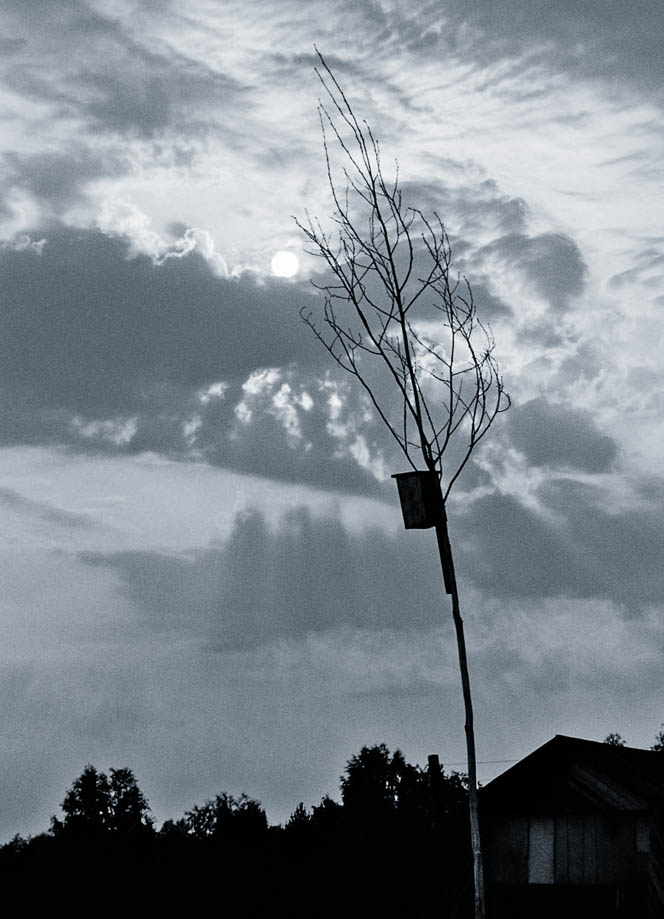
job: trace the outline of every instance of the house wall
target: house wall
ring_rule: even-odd
[[[483,820],[482,835],[485,875],[488,882],[522,884],[528,884],[529,817],[519,815],[495,815],[487,820]]]
[[[647,852],[648,840],[645,820],[632,814],[602,814],[598,815],[566,815],[557,817],[555,823],[555,882],[563,884],[629,884],[644,878],[647,871]]]
[[[584,815],[494,815],[487,820],[484,833],[485,869],[488,881],[496,883],[535,884],[621,885],[637,883],[645,879],[648,869],[648,826],[645,818],[635,814],[615,813]]]

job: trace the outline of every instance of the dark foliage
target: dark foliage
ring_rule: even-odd
[[[141,791],[131,770],[127,768],[110,769],[110,778],[91,765],[87,765],[80,777],[76,779],[66,795],[62,805],[64,820],[52,817],[51,832],[56,835],[64,833],[89,838],[110,832],[123,836],[148,833],[154,828],[149,812],[148,802]]]
[[[626,742],[619,733],[613,732],[607,735],[604,739],[603,743],[613,746],[625,746]]]
[[[108,776],[89,764],[68,791],[62,805],[63,819],[53,818],[50,832],[26,840],[18,836],[0,848],[0,873],[7,891],[20,905],[11,915],[40,916],[52,909],[55,890],[67,916],[199,915],[209,911],[226,916],[258,916],[284,910],[289,916],[423,916],[431,914],[462,917],[472,912],[472,874],[465,807],[466,797],[465,777],[456,773],[448,775],[436,764],[425,771],[407,763],[399,750],[392,753],[381,744],[363,749],[348,761],[341,783],[341,803],[327,796],[310,809],[299,803],[286,825],[269,827],[262,805],[244,794],[237,798],[223,792],[155,830],[146,801],[130,769],[111,769]]]
[[[244,794],[237,799],[226,793],[221,793],[201,806],[196,806],[190,811],[186,812],[180,827],[188,835],[200,840],[219,840],[231,837],[235,839],[255,839],[268,830],[268,823],[266,815],[260,804]]]
[[[660,731],[656,735],[654,744],[649,748],[653,751],[657,752],[664,753],[664,722],[661,726]]]

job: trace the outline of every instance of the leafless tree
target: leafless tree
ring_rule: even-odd
[[[367,121],[359,121],[334,74],[319,52],[320,67],[315,68],[325,94],[318,106],[329,187],[333,201],[332,230],[325,230],[320,221],[307,212],[305,221],[295,220],[307,239],[309,253],[321,258],[326,266],[322,281],[312,282],[324,295],[322,317],[306,310],[301,315],[338,365],[356,379],[413,470],[423,467],[434,476],[438,487],[436,527],[446,590],[450,595],[457,639],[465,713],[476,919],[484,916],[484,889],[477,803],[476,760],[472,704],[463,626],[447,526],[446,501],[469,458],[496,418],[510,404],[496,360],[492,333],[478,318],[470,284],[453,271],[451,245],[443,222],[437,213],[428,218],[419,208],[404,206],[396,163],[394,177],[388,180],[383,169],[379,145]]]

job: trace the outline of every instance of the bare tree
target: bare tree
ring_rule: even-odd
[[[354,377],[414,471],[423,465],[434,485],[435,522],[446,591],[450,595],[457,640],[465,714],[469,785],[469,802],[476,919],[484,917],[484,889],[477,798],[476,760],[472,705],[465,640],[447,524],[446,501],[469,458],[500,412],[510,405],[494,354],[492,332],[478,318],[470,284],[452,270],[452,254],[445,226],[436,212],[429,218],[418,208],[404,206],[396,163],[394,177],[388,180],[383,169],[379,145],[367,121],[359,121],[334,74],[319,52],[320,67],[315,69],[326,94],[318,106],[329,186],[333,202],[332,231],[326,231],[319,220],[307,212],[305,221],[295,220],[308,240],[308,251],[326,263],[322,281],[312,283],[325,294],[322,317],[304,310],[303,318],[339,366]]]

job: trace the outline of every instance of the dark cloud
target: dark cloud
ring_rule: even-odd
[[[486,254],[496,256],[504,262],[509,269],[517,269],[525,275],[526,280],[531,282],[539,294],[561,311],[569,306],[571,298],[582,292],[587,274],[586,266],[580,251],[575,242],[563,234],[547,233],[532,237],[528,237],[520,233],[513,233],[496,240],[482,250]]]
[[[439,215],[448,232],[452,256],[450,276],[453,280],[460,276],[469,280],[480,319],[488,322],[512,315],[512,309],[492,289],[491,273],[485,270],[482,254],[473,240],[480,238],[497,238],[499,244],[507,232],[523,239],[527,221],[528,210],[524,200],[502,194],[494,180],[473,181],[467,170],[467,164],[448,160],[439,163],[442,177],[448,170],[460,176],[464,174],[465,187],[453,187],[446,184],[443,177],[439,183],[403,183],[404,205],[419,208],[430,221],[435,213]],[[414,278],[427,277],[430,267],[430,259],[416,242]]]
[[[329,356],[298,317],[299,308],[314,306],[317,300],[305,288],[275,279],[259,281],[248,275],[235,279],[216,276],[197,251],[156,264],[148,256],[128,257],[128,243],[95,231],[75,231],[54,227],[40,253],[29,247],[0,249],[0,267],[7,280],[1,291],[0,335],[1,443],[6,444],[65,444],[82,451],[127,452],[155,451],[176,457],[197,457],[225,467],[347,491],[376,492],[380,487],[373,473],[382,453],[389,470],[403,466],[389,434],[373,415],[361,389],[335,368]],[[376,377],[376,393],[387,408],[394,402],[392,380]],[[223,388],[206,396],[207,389],[221,382]]]
[[[512,316],[513,312],[509,305],[504,302],[501,298],[492,293],[485,283],[474,281],[471,284],[474,302],[477,308],[477,314],[482,322],[491,322],[499,318],[506,318]]]
[[[167,57],[150,53],[132,43],[126,43],[123,50],[124,66],[118,66],[119,61],[109,55],[110,66],[82,75],[82,85],[90,91],[90,99],[82,105],[82,111],[101,127],[106,130],[149,138],[169,128],[181,129],[186,125],[190,132],[194,126],[199,134],[206,134],[214,127],[205,112],[205,100],[211,98],[223,98],[225,111],[242,98],[244,106],[249,104],[246,90],[229,76],[210,71],[201,64],[174,54]],[[228,125],[225,132],[232,133]]]
[[[68,0],[55,6],[41,2],[22,3],[6,13],[7,28],[28,34],[23,57],[6,75],[9,85],[29,98],[56,102],[71,115],[84,116],[95,130],[151,139],[171,128],[201,135],[223,128],[217,116],[221,107],[227,115],[232,111],[246,114],[250,101],[247,88],[230,75],[213,69],[170,48],[167,54],[150,50],[129,34],[118,19],[96,12],[77,0]],[[57,79],[43,79],[44,61],[53,65],[59,74]],[[227,122],[222,130],[229,136],[239,136]]]
[[[485,264],[487,257],[499,259],[509,272],[518,272],[538,293],[559,310],[569,307],[571,298],[583,292],[587,270],[581,251],[572,239],[560,233],[546,233],[535,236],[527,235],[528,208],[523,199],[503,194],[494,180],[484,178],[474,179],[467,164],[449,159],[432,160],[432,170],[441,177],[437,183],[403,183],[404,205],[418,208],[430,218],[435,211],[448,225],[453,256],[453,271],[466,276],[471,280],[479,306],[483,306],[489,319],[509,314],[511,308],[491,292],[491,274],[493,266]],[[469,241],[483,238],[493,240],[479,249]],[[423,272],[418,261],[427,262],[423,254],[418,252],[417,277]],[[447,183],[463,179],[463,185]]]
[[[664,556],[664,516],[662,512],[661,497],[664,492],[661,480],[657,499],[636,508],[621,510],[610,493],[569,479],[553,479],[540,487],[541,500],[555,513],[564,515],[566,522],[566,535],[570,544],[600,585],[598,594],[614,599],[632,612],[648,604],[659,605],[664,594],[664,570],[660,562]]]
[[[253,401],[252,418],[246,425],[239,423],[226,401],[210,405],[201,413],[202,424],[194,442],[209,462],[244,472],[303,483],[345,492],[376,493],[382,488],[369,468],[364,468],[353,458],[350,450],[358,441],[352,430],[345,436],[336,437],[330,434],[326,392],[320,390],[317,377],[300,374],[289,382],[280,380]],[[381,450],[393,456],[389,436],[375,419],[361,423],[362,436],[369,437],[367,448],[375,458]],[[296,438],[289,435],[286,420],[274,409],[284,385],[291,387],[288,404],[296,418],[301,434]],[[359,391],[354,389],[345,396],[341,419],[353,419],[366,410],[359,405]],[[314,408],[306,412],[294,402],[300,389],[315,398]],[[139,449],[139,438],[134,446]]]
[[[569,340],[555,317],[548,314],[529,321],[525,321],[520,331],[520,340],[527,346],[532,344],[541,349],[561,349],[569,347]]]
[[[129,260],[127,243],[98,233],[54,228],[40,254],[28,248],[0,250],[3,278],[0,347],[0,385],[3,391],[3,443],[75,442],[81,439],[81,428],[71,429],[72,420],[79,416],[92,422],[139,416],[145,418],[144,440],[150,425],[157,441],[152,448],[185,446],[180,427],[197,404],[196,391],[221,379],[240,383],[255,367],[286,364],[299,357],[305,364],[313,349],[296,312],[308,299],[291,285],[261,284],[247,277],[236,281],[217,277],[196,253],[158,265],[144,255]],[[179,425],[180,433],[174,442],[172,428]],[[111,446],[112,432],[105,438]]]
[[[356,84],[364,75],[368,93],[376,72],[372,67],[372,59],[401,58],[408,53],[415,62],[424,56],[444,56],[478,72],[488,71],[486,87],[493,87],[503,79],[510,92],[522,99],[530,98],[546,104],[546,88],[533,87],[531,76],[534,67],[544,68],[553,73],[563,72],[576,79],[598,79],[615,87],[632,87],[643,93],[661,94],[663,73],[660,40],[664,18],[659,0],[642,0],[629,6],[612,0],[587,0],[583,4],[570,0],[552,4],[545,0],[501,0],[500,4],[491,0],[449,0],[444,5],[436,0],[424,0],[415,7],[400,3],[388,6],[369,0],[338,3],[338,23],[352,23],[355,34],[360,34],[375,52],[359,74],[353,74]],[[333,64],[337,74],[350,65],[348,55]],[[416,108],[419,100],[412,98],[409,103]]]
[[[370,630],[428,629],[440,624],[444,600],[435,539],[431,531],[389,532],[369,528],[360,533],[348,532],[337,519],[316,517],[303,507],[296,507],[271,530],[257,511],[240,514],[227,543],[182,558],[153,552],[89,553],[79,557],[88,564],[117,571],[122,593],[139,609],[145,630],[193,636],[215,650],[250,647],[342,627]],[[527,507],[514,497],[492,494],[450,509],[450,529],[459,581],[500,602],[561,598],[610,601],[631,616],[661,601],[664,583],[660,562],[664,549],[664,525],[661,504],[625,510],[613,509],[607,492],[561,477],[541,486],[537,495],[543,511]]]
[[[146,629],[191,633],[218,650],[265,644],[284,637],[298,637],[343,626],[371,629],[399,629],[422,628],[440,622],[441,582],[435,544],[430,533],[389,534],[377,529],[358,535],[347,532],[339,520],[313,517],[305,507],[295,508],[282,519],[276,531],[269,529],[259,511],[241,514],[227,543],[185,559],[153,553],[86,554],[80,557],[89,564],[115,569],[121,578],[122,590],[144,615]]]
[[[115,158],[104,157],[81,150],[74,150],[68,153],[46,153],[24,157],[14,153],[5,154],[5,161],[9,169],[10,173],[4,184],[6,188],[17,187],[29,192],[38,201],[49,204],[58,215],[63,208],[84,198],[85,187],[89,182],[99,178],[122,174],[128,170],[128,165]]]
[[[599,598],[613,601],[633,615],[649,605],[659,604],[664,590],[664,577],[661,561],[664,551],[664,518],[660,501],[650,506],[624,510],[612,506],[610,493],[572,480],[560,478],[544,483],[537,492],[546,515],[526,507],[513,496],[490,495],[475,501],[452,519],[452,537],[459,540],[459,565],[462,575],[488,595],[507,598],[540,598],[544,597]]]
[[[583,572],[574,558],[573,548],[550,523],[522,505],[515,497],[493,494],[474,501],[465,512],[450,518],[451,537],[459,539],[458,565],[462,576],[490,596],[528,598],[563,595],[588,596],[596,585],[586,585]]]
[[[500,3],[484,0],[468,3],[463,0],[452,0],[443,7],[435,2],[418,8],[416,16],[405,16],[396,9],[389,21],[393,46],[398,47],[402,43],[415,53],[421,53],[423,48],[455,54],[464,61],[485,67],[498,61],[511,62],[513,68],[505,75],[512,76],[539,62],[557,72],[566,71],[573,77],[592,78],[635,87],[640,91],[661,94],[663,70],[660,44],[664,18],[659,0],[643,0],[631,5],[606,0],[588,0],[582,4],[569,0],[554,4],[541,0],[524,3],[520,0],[504,0]]]
[[[405,204],[419,208],[426,213],[436,211],[447,220],[451,219],[459,225],[458,234],[464,237],[471,238],[488,232],[501,236],[525,231],[529,210],[523,198],[505,195],[494,180],[486,178],[473,179],[468,163],[438,157],[430,159],[430,168],[439,181],[427,183],[406,182],[402,183]],[[447,184],[445,178],[463,181],[463,185]]]
[[[585,385],[587,381],[594,379],[601,373],[603,365],[601,356],[591,342],[583,342],[574,346],[572,352],[561,362],[559,373],[561,379],[567,384]]]
[[[128,244],[95,231],[72,231],[55,228],[47,234],[48,242],[40,255],[29,249],[0,249],[3,276],[0,348],[1,359],[0,382],[10,398],[5,400],[10,415],[19,415],[22,403],[26,411],[78,413],[95,419],[140,412],[153,393],[163,391],[167,397],[189,393],[221,379],[241,381],[256,367],[285,365],[297,359],[306,364],[315,349],[296,312],[310,301],[307,294],[292,286],[269,281],[260,285],[248,275],[236,281],[215,276],[204,259],[195,253],[157,265],[147,257],[128,258]]]
[[[551,403],[543,398],[537,398],[519,406],[513,406],[507,417],[507,430],[514,444],[533,465],[575,469],[593,473],[609,471],[616,458],[617,448],[614,440],[600,431],[589,412],[576,409],[568,405]]]

